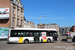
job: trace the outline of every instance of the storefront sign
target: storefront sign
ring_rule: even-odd
[[[0,8],[0,19],[9,19],[9,8]]]
[[[9,19],[9,14],[0,14],[0,19]]]
[[[0,27],[0,39],[4,39],[8,37],[8,34],[9,28],[6,28]]]
[[[9,13],[9,8],[0,8],[0,13],[5,13],[3,12]]]

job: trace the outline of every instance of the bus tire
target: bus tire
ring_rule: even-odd
[[[29,43],[29,40],[25,40],[24,43],[27,44]]]
[[[49,43],[51,43],[51,40],[49,39],[46,41]]]

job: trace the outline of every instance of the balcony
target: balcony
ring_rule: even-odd
[[[11,4],[12,3],[18,6],[19,6],[19,2],[18,2],[15,0],[11,0]]]
[[[24,9],[22,4],[19,6]]]
[[[16,0],[16,5],[19,6],[19,4]]]
[[[12,3],[16,5],[16,0],[11,0]]]
[[[12,3],[18,6],[19,7],[23,8],[24,9],[22,4],[18,4],[20,3],[15,0],[11,0],[11,4]]]

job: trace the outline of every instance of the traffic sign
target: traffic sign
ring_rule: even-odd
[[[70,37],[70,35],[67,36]]]
[[[67,35],[70,35],[72,33],[68,32]]]

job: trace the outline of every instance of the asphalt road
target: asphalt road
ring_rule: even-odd
[[[75,42],[69,43],[67,43],[65,38],[67,37],[64,36],[59,36],[59,40],[55,42],[51,43],[35,43],[23,44],[7,44],[6,40],[5,42],[1,42],[0,40],[0,50],[75,50]]]

